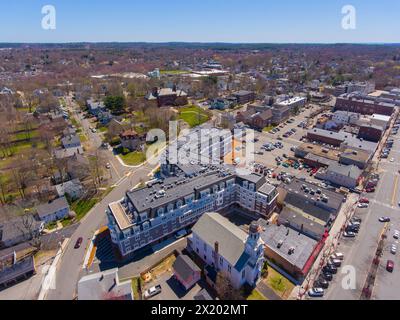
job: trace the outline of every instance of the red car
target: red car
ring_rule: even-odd
[[[78,239],[75,244],[74,248],[76,249],[80,248],[81,244],[83,240],[83,238],[81,237],[79,238]]]
[[[388,260],[387,263],[387,264],[386,268],[388,272],[393,272],[394,268],[394,262],[392,260]]]
[[[370,203],[369,199],[365,198],[361,198],[359,201],[359,203],[364,203],[369,204]]]
[[[375,192],[375,188],[367,188],[366,191],[368,193],[374,193]]]

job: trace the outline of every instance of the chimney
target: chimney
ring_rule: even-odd
[[[215,268],[216,270],[220,269],[218,267],[219,251],[219,243],[217,242],[215,242],[214,247],[214,253],[215,251],[214,260]]]

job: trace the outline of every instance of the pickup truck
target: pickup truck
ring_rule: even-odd
[[[160,293],[161,293],[162,290],[161,285],[157,285],[157,286],[152,287],[149,289],[145,291],[144,295],[145,299],[148,299],[155,296]]]

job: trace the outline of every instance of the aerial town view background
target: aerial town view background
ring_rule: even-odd
[[[0,300],[240,300],[400,300],[400,273],[399,246],[400,230],[400,45],[397,37],[399,4],[390,3],[391,11],[384,6],[387,2],[361,1],[299,4],[286,8],[288,17],[279,3],[255,0],[252,9],[240,0],[204,4],[193,3],[181,8],[183,2],[176,0],[151,5],[120,0],[121,7],[100,0],[92,12],[89,3],[75,5],[60,0],[45,6],[37,1],[6,5],[0,14],[0,166]],[[273,33],[267,22],[257,21],[261,8],[269,9],[269,18],[298,19],[287,27],[277,20]],[[322,13],[315,21],[316,29],[300,17],[302,11],[311,21],[311,4]],[[376,31],[369,25],[373,11],[377,16]],[[168,26],[176,20],[179,25]]]

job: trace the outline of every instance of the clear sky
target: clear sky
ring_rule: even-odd
[[[396,0],[62,0],[2,0],[0,14],[0,42],[107,42],[111,41],[124,42],[168,42],[173,41],[196,42],[244,42],[249,43],[260,42],[264,43],[311,42],[327,43],[338,42],[392,42],[400,43],[400,1]],[[43,30],[41,26],[42,15],[41,10],[43,6],[48,4],[56,7],[56,30]],[[344,5],[353,5],[356,9],[356,30],[344,30],[341,23],[343,16],[341,10]]]

